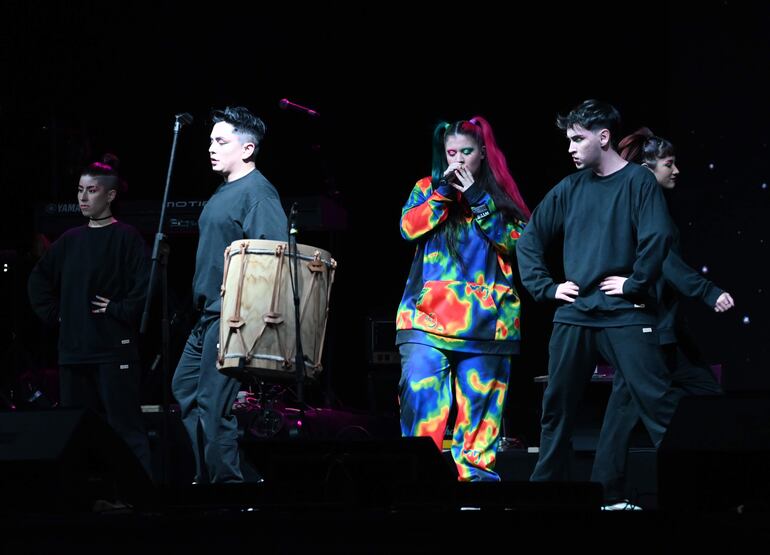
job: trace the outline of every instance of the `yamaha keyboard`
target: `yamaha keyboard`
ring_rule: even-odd
[[[291,197],[281,198],[284,209],[287,215],[293,203],[298,202],[297,219],[297,227],[303,231],[339,231],[347,229],[347,212],[340,202],[328,196],[315,196]],[[77,202],[51,203],[36,206],[35,212],[36,231],[51,236],[58,236],[66,230],[85,223]],[[198,234],[198,219],[208,199],[180,199],[167,201],[165,233],[170,236],[193,235]],[[115,216],[136,227],[143,234],[154,235],[157,231],[160,214],[160,200],[121,200],[116,206]]]

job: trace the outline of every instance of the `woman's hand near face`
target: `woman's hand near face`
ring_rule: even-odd
[[[475,182],[472,174],[461,162],[456,164],[458,166],[452,170],[455,178],[454,180],[449,180],[450,184],[461,192],[464,192]],[[454,163],[449,166],[449,170],[455,163]]]

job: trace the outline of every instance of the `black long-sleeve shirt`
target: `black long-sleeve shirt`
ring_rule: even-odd
[[[558,285],[553,279],[544,259],[545,250],[551,241],[560,236],[564,237],[563,259],[565,278],[579,285],[579,295],[574,303],[564,303],[555,311],[554,322],[598,327],[656,323],[657,313],[653,286],[658,277],[671,240],[670,221],[665,200],[652,173],[636,164],[630,163],[608,176],[598,176],[588,168],[565,178],[551,190],[537,207],[517,244],[517,256],[522,282],[537,301],[553,300]],[[604,278],[613,275],[628,277],[623,287],[623,295],[606,295],[598,286]]]
[[[219,313],[221,306],[220,294],[224,269],[224,251],[232,242],[243,239],[287,240],[287,219],[275,187],[256,169],[243,177],[220,186],[206,204],[199,219],[199,241],[197,250],[195,272],[193,280],[193,296],[195,305],[206,312]]]
[[[682,317],[679,313],[680,295],[699,299],[710,307],[714,307],[718,298],[724,291],[686,264],[679,255],[679,235],[676,227],[671,224],[674,235],[672,247],[663,264],[663,276],[656,284],[656,291],[659,302],[658,332],[660,343],[664,345],[678,342],[677,335],[685,325]]]
[[[143,309],[148,278],[148,259],[144,241],[136,229],[120,221],[103,227],[82,226],[68,230],[56,241],[31,272],[28,282],[28,290],[31,306],[38,316],[50,325],[59,325],[59,364],[101,363],[130,361],[139,359],[136,340],[139,317]],[[91,303],[97,295],[110,299],[105,313],[91,313],[94,307]]]

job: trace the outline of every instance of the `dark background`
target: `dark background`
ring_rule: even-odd
[[[331,304],[326,365],[335,405],[356,408],[367,407],[367,318],[393,319],[413,253],[398,232],[400,209],[416,180],[430,172],[430,136],[435,122],[484,115],[493,125],[512,172],[531,208],[564,176],[574,170],[553,119],[589,97],[614,103],[623,114],[625,133],[644,124],[676,144],[681,177],[668,201],[681,230],[684,258],[736,298],[736,309],[718,316],[699,303],[686,305],[692,326],[708,360],[723,364],[727,389],[768,389],[767,222],[768,212],[768,9],[716,1],[692,9],[673,3],[637,3],[631,15],[621,16],[613,4],[566,4],[562,7],[496,8],[499,3],[419,3],[389,3],[350,7],[334,2],[274,5],[220,3],[193,10],[176,3],[80,2],[11,2],[0,8],[2,186],[4,205],[0,249],[11,266],[3,275],[3,383],[25,368],[25,351],[43,352],[51,340],[30,319],[23,292],[35,235],[46,223],[34,217],[35,207],[53,202],[74,202],[78,171],[106,151],[117,153],[130,188],[122,199],[160,202],[169,159],[174,114],[187,110],[196,122],[181,133],[170,197],[174,200],[207,199],[218,183],[206,156],[209,109],[244,104],[264,119],[269,130],[257,165],[286,198],[319,195],[341,204],[349,214],[345,230],[301,230],[300,242],[330,250],[339,263]],[[514,366],[509,398],[509,434],[534,440],[539,393],[531,377],[545,373],[551,308],[537,305],[523,292],[523,353]],[[197,236],[171,235],[172,306],[182,308],[188,298]],[[318,120],[277,107],[283,97],[321,112]],[[183,320],[173,328],[172,369],[188,329]],[[158,351],[157,324],[143,346],[148,363]],[[156,400],[159,388],[149,387],[147,396]],[[150,245],[155,228],[143,229]]]

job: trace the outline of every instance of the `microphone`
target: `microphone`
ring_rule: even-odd
[[[182,124],[190,125],[193,121],[193,116],[189,113],[185,112],[185,113],[176,114],[175,119]]]
[[[314,118],[320,117],[320,114],[316,111],[301,105],[292,102],[285,98],[284,98],[279,101],[279,107],[284,110],[289,109],[304,113]]]

